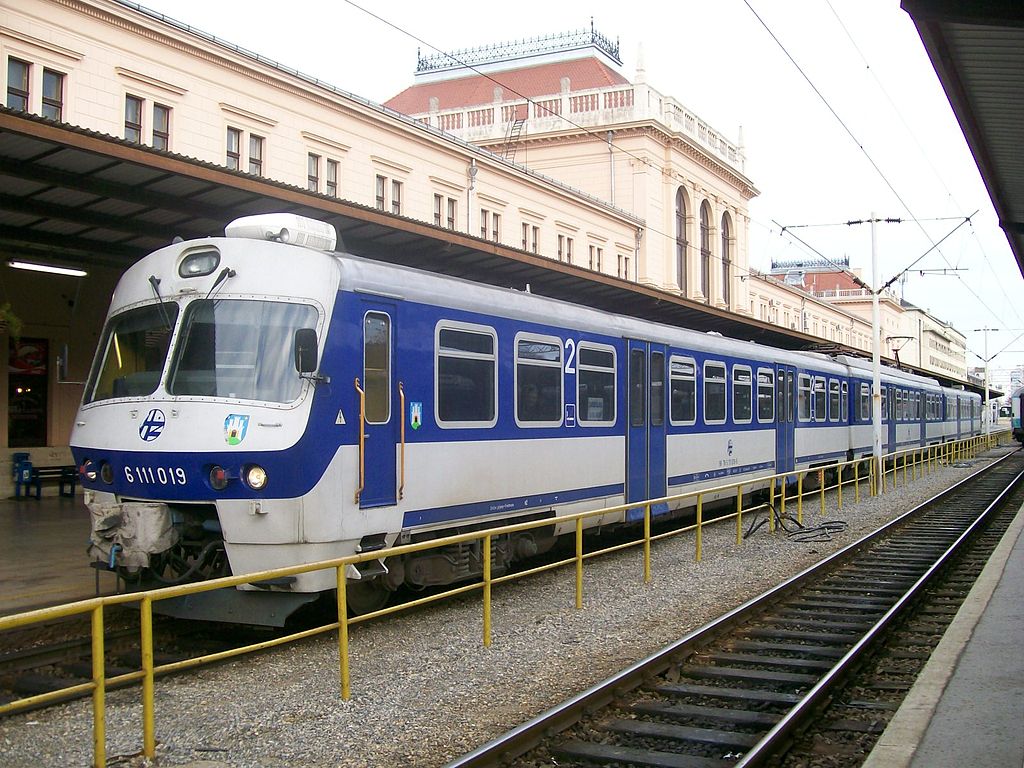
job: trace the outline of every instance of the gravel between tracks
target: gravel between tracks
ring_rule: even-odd
[[[583,610],[574,609],[574,574],[570,568],[495,587],[493,597],[493,644],[487,649],[481,643],[482,617],[479,593],[432,608],[351,629],[352,695],[349,701],[340,700],[336,636],[332,635],[156,684],[157,765],[202,768],[282,768],[286,766],[333,766],[339,768],[440,766],[603,679],[848,544],[977,469],[985,458],[945,468],[882,496],[853,503],[853,489],[844,490],[844,509],[837,511],[833,493],[823,519],[815,496],[804,503],[804,524],[811,527],[824,519],[846,521],[850,527],[827,542],[795,543],[763,527],[738,548],[735,543],[735,525],[730,522],[704,531],[702,563],[695,563],[692,532],[652,545],[652,583],[644,585],[639,548],[591,560],[585,565]],[[84,701],[0,721],[0,766],[87,766],[92,764],[92,703]],[[139,689],[107,693],[107,764],[141,768],[142,716]]]

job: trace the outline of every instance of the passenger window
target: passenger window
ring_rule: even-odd
[[[871,406],[871,395],[869,385],[865,383],[860,383],[860,420],[865,421],[869,421],[872,419]]]
[[[672,357],[670,361],[670,420],[673,425],[691,425],[695,423],[696,417],[696,366],[694,360]]]
[[[616,417],[616,383],[615,354],[612,348],[597,347],[581,343],[578,349],[577,382],[577,411],[579,423],[586,426],[608,426],[614,424]]]
[[[814,406],[814,420],[821,422],[826,421],[826,383],[824,377],[814,377],[814,395],[813,400]]]
[[[752,374],[749,368],[741,368],[734,365],[733,370],[733,419],[735,423],[750,423],[752,418]]]
[[[709,363],[704,363],[704,424],[720,424],[726,421],[726,366],[721,363]]]
[[[758,421],[764,423],[774,421],[774,403],[773,380],[773,372],[765,369],[758,369],[757,404]]]
[[[845,421],[849,418],[848,395],[848,382],[844,381],[841,384],[841,404],[840,421]]]
[[[630,390],[630,424],[634,427],[641,427],[646,425],[646,355],[644,351],[639,349],[633,349],[630,354],[629,386]]]
[[[516,418],[519,423],[534,426],[553,426],[561,423],[563,408],[562,347],[560,340],[549,337],[516,337]]]
[[[437,330],[436,355],[436,411],[439,426],[446,428],[459,427],[490,427],[496,423],[496,392],[497,342],[495,330],[486,327],[462,325],[439,326]]]
[[[829,381],[829,410],[828,417],[829,421],[839,421],[840,407],[840,389],[838,380],[833,379]]]
[[[387,423],[390,419],[390,317],[386,314],[378,312],[368,312],[364,318],[364,371],[365,417],[367,422],[373,424]]]
[[[665,399],[665,357],[663,352],[651,351],[650,388],[650,400],[651,426],[660,426],[664,424]]]
[[[811,415],[811,376],[801,374],[798,379],[798,420],[804,422],[810,421]]]

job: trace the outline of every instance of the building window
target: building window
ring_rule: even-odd
[[[387,180],[385,176],[380,175],[376,175],[375,182],[375,205],[378,210],[385,210],[386,202],[386,184]]]
[[[392,196],[391,201],[391,212],[396,215],[401,215],[402,193],[402,181],[392,180],[391,187]]]
[[[710,304],[711,245],[710,234],[710,217],[711,213],[709,204],[705,201],[701,204],[700,215],[701,270],[701,289],[706,301]]]
[[[320,163],[321,157],[313,153],[308,153],[307,164],[307,189],[315,192],[319,192],[320,176]]]
[[[557,257],[560,262],[564,260],[564,244],[565,236],[560,233],[557,237]]]
[[[326,164],[326,194],[333,197],[338,197],[338,191],[339,161],[327,159]]]
[[[456,227],[457,217],[457,199],[448,197],[447,202],[447,228],[453,231]]]
[[[682,295],[686,296],[687,284],[686,280],[687,270],[687,250],[688,244],[686,238],[686,209],[685,198],[681,186],[676,192],[676,250],[677,272],[677,284]]]
[[[23,338],[19,340],[9,339],[8,392],[8,447],[15,448],[47,445],[48,382],[48,339]]]
[[[531,226],[531,251],[534,253],[539,253],[539,226]]]
[[[8,108],[27,112],[29,105],[30,64],[10,57],[8,61],[7,86],[7,99],[6,104]]]
[[[623,254],[618,254],[618,259],[617,276],[623,279],[629,279],[629,258]]]
[[[264,168],[264,138],[256,135],[250,134],[249,141],[249,155],[248,172],[253,175],[262,177]]]
[[[154,104],[153,111],[153,135],[152,144],[154,148],[165,151],[169,151],[170,147],[170,122],[171,108],[160,104]]]
[[[591,245],[589,248],[589,269],[601,272],[602,270],[603,248]]]
[[[569,264],[573,264],[573,249],[574,241],[572,237],[566,237],[566,262]]]
[[[130,95],[126,95],[125,102],[125,116],[124,127],[126,140],[135,143],[142,143],[142,129],[143,99]]]
[[[490,239],[494,242],[500,242],[500,215],[495,212],[490,212],[485,209],[481,209],[480,232],[481,239]]]
[[[493,242],[500,242],[500,221],[501,217],[500,214],[495,212],[496,213],[492,213],[492,238]]]
[[[229,170],[240,170],[241,164],[241,149],[242,131],[236,128],[228,127],[226,135],[226,165]]]
[[[480,214],[480,237],[485,240],[488,236],[489,228],[489,211],[485,209],[481,209]]]
[[[42,97],[42,116],[57,121],[61,121],[63,112],[63,100],[64,74],[43,68]]]
[[[730,302],[731,272],[731,261],[730,244],[731,232],[730,219],[728,213],[723,214],[721,225],[722,229],[721,238],[722,254],[722,300],[727,306]]]
[[[522,225],[522,235],[521,246],[524,251],[528,249],[529,224],[525,222]]]
[[[439,194],[434,194],[434,224],[439,227],[442,225],[443,196]]]

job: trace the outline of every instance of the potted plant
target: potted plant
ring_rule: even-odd
[[[20,338],[23,322],[12,310],[9,302],[3,302],[0,306],[0,330],[6,329],[12,339],[17,340]]]

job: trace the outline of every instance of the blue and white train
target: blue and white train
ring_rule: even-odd
[[[478,544],[388,558],[389,547],[516,521],[547,519],[552,524],[495,543],[494,568],[548,549],[573,526],[559,520],[568,514],[742,481],[751,491],[773,474],[822,467],[871,454],[871,368],[859,359],[787,351],[601,312],[586,307],[333,252],[336,237],[331,226],[285,213],[239,219],[226,228],[226,237],[175,243],[146,256],[127,271],[116,288],[71,441],[92,516],[92,555],[105,566],[148,584],[245,573],[376,550],[381,558],[349,572],[349,603],[360,612],[380,606],[395,589],[453,583],[479,574],[482,560]],[[885,451],[928,445],[979,432],[980,398],[921,377],[886,368],[882,376]],[[333,570],[212,594],[210,605],[191,597],[187,615],[272,623],[336,585]],[[597,526],[630,521],[632,513],[591,520]]]

